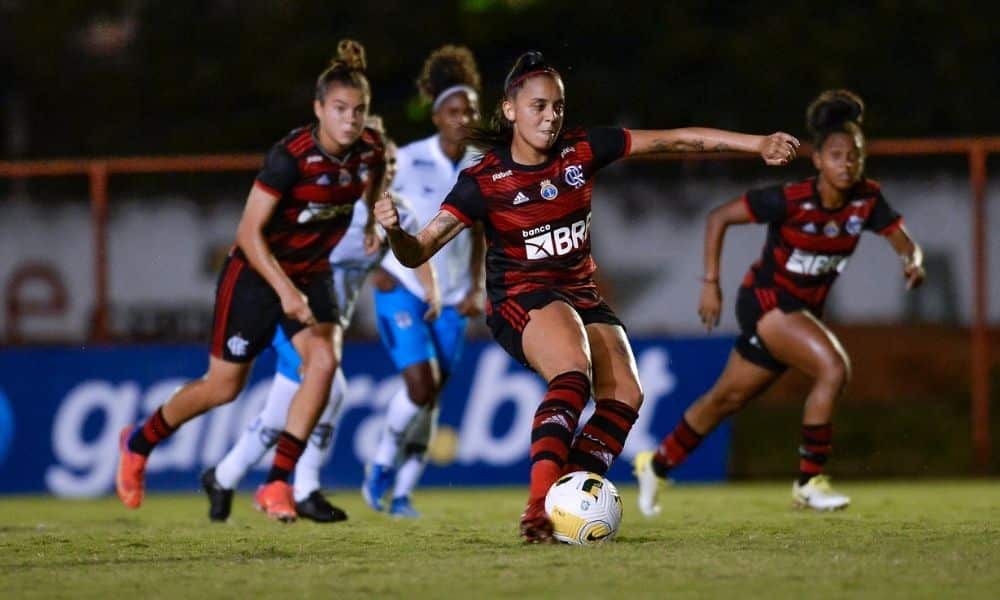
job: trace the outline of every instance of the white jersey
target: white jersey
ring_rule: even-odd
[[[382,261],[388,250],[388,245],[384,242],[378,252],[366,254],[364,248],[364,227],[367,221],[368,210],[363,198],[354,203],[352,219],[344,236],[330,253],[329,258],[341,326],[345,329],[349,326],[357,298],[369,272]],[[413,233],[420,229],[412,209],[397,197],[395,198],[401,226],[404,230]]]
[[[442,202],[455,184],[461,170],[473,165],[480,155],[470,148],[456,166],[441,150],[438,134],[399,148],[397,152],[397,172],[393,181],[392,190],[403,197],[412,207],[421,228],[427,224],[439,211]],[[472,245],[471,231],[463,230],[430,260],[435,270],[443,306],[455,306],[464,299],[471,287],[470,264]],[[421,298],[425,298],[425,292],[413,270],[405,267],[390,253],[382,263],[382,267],[396,278],[408,291]]]

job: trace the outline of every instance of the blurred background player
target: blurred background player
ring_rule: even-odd
[[[121,454],[116,475],[116,492],[128,508],[139,508],[143,497],[145,464],[154,447],[187,421],[215,407],[232,401],[244,387],[255,357],[270,344],[279,325],[302,359],[302,382],[292,398],[284,429],[278,436],[276,455],[266,481],[258,490],[254,500],[271,518],[292,522],[296,517],[292,491],[287,481],[327,403],[332,378],[339,364],[342,334],[327,256],[347,231],[355,200],[363,195],[370,201],[384,189],[384,150],[382,137],[377,131],[364,128],[372,96],[365,72],[364,48],[353,40],[340,41],[337,56],[318,78],[313,106],[317,124],[296,129],[271,148],[250,192],[238,229],[236,244],[224,264],[219,280],[208,370],[203,378],[184,385],[139,428],[125,427],[121,435]],[[372,218],[365,225],[365,249],[373,253],[379,245]]]
[[[376,204],[375,215],[386,230],[394,254],[407,266],[422,264],[466,227],[480,221],[486,232],[487,321],[497,342],[514,358],[538,372],[548,383],[548,390],[535,415],[531,443],[531,471],[529,499],[521,520],[521,534],[527,542],[552,542],[552,526],[544,509],[544,495],[563,472],[583,470],[604,474],[621,451],[642,402],[642,391],[633,354],[623,325],[598,292],[593,276],[596,266],[590,254],[589,226],[593,177],[601,168],[625,156],[657,152],[732,150],[760,153],[768,164],[784,164],[795,156],[798,141],[784,133],[756,136],[703,128],[645,131],[631,131],[615,127],[562,129],[566,103],[561,75],[536,51],[520,55],[504,81],[503,97],[490,128],[475,129],[470,142],[488,150],[479,164],[464,170],[434,219],[414,237],[401,230],[392,201],[384,195]],[[579,417],[593,389],[596,411],[574,441]]]
[[[367,504],[376,511],[384,510],[383,497],[391,489],[390,514],[401,517],[418,517],[410,497],[425,467],[427,444],[400,443],[407,430],[426,430],[436,421],[438,397],[462,351],[468,317],[481,314],[484,293],[483,274],[484,240],[480,228],[459,234],[449,246],[431,259],[433,280],[421,276],[421,270],[404,267],[394,256],[388,256],[372,277],[379,336],[401,374],[405,383],[391,399],[376,452],[367,470],[361,492]],[[480,75],[470,49],[448,44],[431,52],[417,81],[419,92],[431,105],[431,115],[438,133],[398,149],[398,172],[391,186],[414,210],[422,227],[438,213],[442,199],[455,183],[461,170],[473,164],[475,152],[465,144],[469,124],[479,120]]]
[[[299,371],[301,360],[290,342],[279,328],[271,345],[278,355],[277,368],[266,403],[259,415],[254,418],[235,445],[218,464],[202,473],[202,484],[210,503],[209,516],[212,521],[226,521],[230,515],[234,490],[251,467],[258,462],[275,443],[287,416],[290,401],[301,381]],[[329,502],[320,490],[320,469],[328,460],[335,438],[348,383],[339,367],[335,374],[328,404],[309,438],[306,448],[295,468],[293,491],[297,516],[320,522],[335,522],[347,519],[346,513]],[[350,323],[357,298],[368,274],[385,256],[389,246],[383,244],[377,253],[367,254],[364,248],[364,230],[368,217],[367,204],[361,199],[356,202],[351,223],[346,234],[330,254],[331,273],[338,303],[341,326],[346,330]],[[386,181],[391,182],[395,165],[395,145],[386,141]],[[398,203],[403,226],[412,232],[418,228],[411,210]],[[432,268],[428,262],[424,269]]]
[[[813,385],[805,401],[801,432],[799,476],[792,486],[795,505],[824,511],[845,508],[851,499],[833,490],[822,470],[832,449],[832,416],[835,403],[848,383],[851,363],[835,335],[820,321],[828,292],[856,248],[863,230],[873,231],[887,238],[902,260],[907,290],[920,285],[924,278],[922,251],[903,226],[902,218],[887,204],[877,183],[864,178],[865,144],[861,126],[864,105],[860,97],[846,90],[828,90],[815,99],[807,109],[807,127],[814,139],[813,162],[819,175],[804,181],[754,190],[711,211],[706,225],[704,259],[705,268],[699,308],[700,318],[708,331],[718,323],[721,304],[719,266],[724,236],[730,224],[768,223],[768,234],[761,258],[750,267],[737,294],[736,315],[742,332],[726,366],[713,387],[689,407],[675,428],[654,451],[638,453],[634,465],[640,488],[639,509],[648,516],[658,513],[657,495],[659,480],[681,463],[720,422],[766,390],[790,366],[813,378]]]

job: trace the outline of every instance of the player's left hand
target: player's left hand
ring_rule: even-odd
[[[799,140],[793,136],[783,132],[777,132],[764,137],[763,135],[758,148],[759,153],[767,165],[778,166],[787,164],[795,158],[800,144]]]
[[[462,315],[468,317],[475,317],[483,314],[484,300],[484,291],[482,287],[472,287],[460,303],[456,307],[457,311]]]

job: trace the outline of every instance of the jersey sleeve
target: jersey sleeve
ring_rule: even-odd
[[[256,178],[256,183],[272,194],[281,197],[290,190],[299,177],[298,168],[298,163],[283,144],[279,143],[273,146],[266,156],[264,165]]]
[[[466,225],[470,225],[477,221],[484,221],[486,216],[486,202],[474,177],[463,172],[454,186],[441,205],[441,209],[452,214]]]
[[[747,191],[742,198],[747,209],[753,221],[760,223],[774,223],[782,221],[786,215],[786,202],[782,186],[774,186]]]
[[[888,235],[900,227],[903,220],[901,215],[891,207],[885,199],[883,195],[879,192],[876,198],[872,211],[865,223],[865,229],[876,232],[881,235]]]
[[[600,169],[615,161],[628,155],[630,151],[631,137],[629,130],[617,127],[594,127],[587,130],[587,138],[594,156],[595,169]]]

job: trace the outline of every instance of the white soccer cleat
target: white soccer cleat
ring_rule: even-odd
[[[634,462],[634,473],[638,482],[638,509],[645,517],[654,517],[661,513],[661,508],[658,503],[658,497],[661,480],[653,470],[652,466],[654,451],[643,451],[635,455]]]
[[[793,497],[794,505],[798,508],[809,508],[819,511],[832,511],[846,508],[850,502],[850,498],[832,489],[829,477],[825,475],[816,475],[803,485],[799,485],[797,481],[793,483]]]

